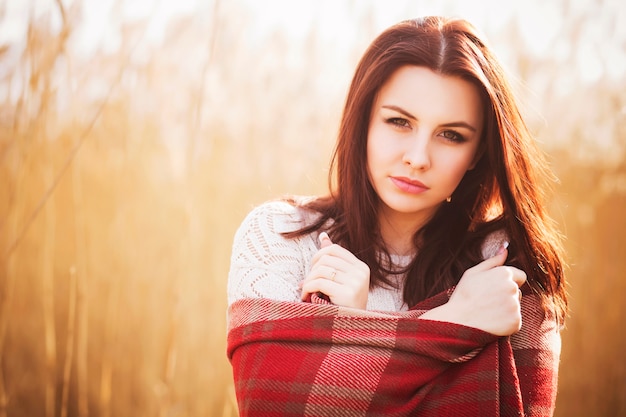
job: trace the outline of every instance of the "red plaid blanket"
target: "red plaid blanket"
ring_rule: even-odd
[[[500,338],[480,330],[453,324],[418,319],[424,312],[447,301],[447,292],[422,302],[411,311],[398,313],[364,311],[322,304],[280,302],[267,299],[241,299],[229,308],[228,356],[232,364],[240,415],[245,416],[544,416],[553,415],[560,337],[554,321],[545,315],[534,296],[525,296],[522,304],[523,330],[511,337]]]

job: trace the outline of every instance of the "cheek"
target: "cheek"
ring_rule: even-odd
[[[472,168],[472,164],[474,161],[474,152],[469,152],[460,154],[448,159],[448,161],[442,165],[447,168],[449,173],[449,181],[458,184],[462,179],[469,169],[470,170]]]
[[[368,145],[367,152],[367,157],[366,161],[367,165],[366,168],[367,177],[371,185],[375,188],[377,183],[377,178],[380,177],[381,170],[380,153],[375,150],[372,146]]]
[[[397,138],[383,125],[375,123],[368,131],[367,152],[367,159],[370,164],[379,165],[393,162],[398,158],[398,154],[400,151]]]
[[[376,167],[380,165],[382,160],[385,158],[386,148],[378,133],[375,128],[371,128],[368,133],[367,148],[367,167],[371,176],[372,172],[372,169],[376,169]]]

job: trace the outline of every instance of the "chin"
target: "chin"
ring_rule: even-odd
[[[391,212],[406,216],[411,215],[417,216],[428,215],[434,213],[440,204],[434,205],[418,205],[413,202],[413,204],[406,202],[400,202],[396,200],[392,201],[384,202],[387,209]]]

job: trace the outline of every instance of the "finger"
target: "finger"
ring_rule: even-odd
[[[318,278],[304,283],[302,289],[302,293],[301,298],[304,302],[312,293],[320,292],[332,298],[332,295],[338,284],[334,282],[327,279]]]
[[[318,278],[327,279],[332,281],[336,281],[337,275],[340,271],[339,269],[331,265],[317,265],[309,271],[309,273],[303,282],[308,282]]]
[[[487,259],[471,268],[468,269],[468,271],[480,272],[489,270],[495,267],[502,266],[506,260],[508,253],[508,242],[505,241],[504,243],[497,253],[492,257]]]
[[[318,238],[322,249],[323,248],[324,248],[332,245],[333,243],[330,238],[326,232],[321,232]]]
[[[348,262],[355,261],[356,257],[352,253],[346,249],[325,239],[321,247],[315,254],[311,260],[311,263],[314,264],[324,257],[330,257],[344,260]]]
[[[506,272],[505,273],[507,278],[511,280],[515,285],[515,291],[523,286],[527,280],[527,274],[522,270],[512,266],[502,266],[500,267],[496,267]]]
[[[338,282],[340,281],[340,276],[346,270],[343,269],[341,260],[333,258],[326,258],[317,263],[311,268],[302,282],[300,288],[302,288],[308,283],[318,279],[323,279]],[[332,261],[329,263],[326,261]]]
[[[527,276],[525,272],[524,271],[514,267],[508,267],[512,272],[512,277],[513,281],[517,284],[518,288],[520,288],[525,284],[527,280]]]
[[[321,232],[318,237],[320,245],[320,249],[313,257],[311,261],[313,265],[318,262],[321,257],[327,254],[330,254],[330,249],[324,250],[326,248],[332,247],[333,245],[332,241],[326,232]]]

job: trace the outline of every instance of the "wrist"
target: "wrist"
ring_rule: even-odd
[[[429,320],[446,322],[458,324],[464,324],[458,318],[460,316],[449,302],[438,307],[432,309],[421,315],[419,319],[424,319]]]

